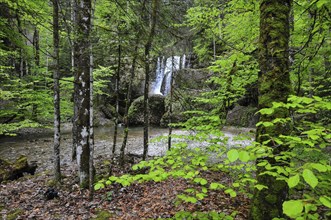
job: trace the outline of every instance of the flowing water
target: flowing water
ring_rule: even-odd
[[[42,170],[51,169],[52,165],[53,139],[52,130],[48,129],[46,130],[33,130],[29,132],[24,132],[24,135],[13,137],[2,137],[0,140],[0,157],[10,160],[14,160],[20,155],[26,155],[29,161],[36,161],[38,165],[38,170]],[[95,159],[100,156],[111,155],[113,140],[113,127],[97,127],[95,130]],[[129,128],[129,135],[127,145],[126,152],[141,155],[143,151],[143,128],[141,127]],[[72,141],[71,130],[69,126],[62,128],[61,151],[61,165],[71,165],[71,149]],[[150,141],[148,155],[151,156],[159,156],[164,155],[167,150],[167,139],[155,141]],[[246,145],[252,141],[236,141],[232,138],[240,133],[249,131],[249,129],[243,129],[228,127],[224,129],[225,136],[229,138],[229,144]],[[168,133],[168,129],[162,128],[155,128],[151,127],[149,131],[150,139],[161,136],[166,136]],[[121,126],[118,131],[117,146],[117,152],[121,146],[123,139],[123,129]],[[187,131],[175,130],[174,129],[173,134],[189,134]],[[197,144],[191,141],[190,146],[197,146]]]

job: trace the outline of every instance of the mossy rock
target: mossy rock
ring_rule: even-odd
[[[248,106],[242,106],[238,105],[228,112],[226,120],[226,124],[230,126],[250,127],[255,127],[255,125],[258,121],[258,117],[255,113],[257,112],[257,108],[256,107]]]
[[[12,163],[4,159],[0,159],[0,183],[3,181],[10,180],[14,180],[19,178],[23,176],[24,173],[31,173],[33,176],[36,170],[37,166],[36,162],[29,164],[26,156],[22,155],[13,163]]]
[[[165,112],[165,97],[161,95],[155,95],[157,94],[153,95],[149,95],[149,124],[152,125],[156,126],[160,126],[160,123],[161,119]],[[142,96],[133,101],[129,109],[128,116],[128,120],[130,125],[136,126],[143,125],[144,123],[144,110],[143,106],[144,102],[144,97]]]

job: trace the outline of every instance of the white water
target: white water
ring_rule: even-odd
[[[153,94],[161,94],[162,96],[161,89],[164,76],[164,57],[162,57],[162,60],[159,56],[157,62],[156,74],[156,78],[153,84],[152,93]]]
[[[155,81],[152,84],[151,94],[157,94],[166,95],[170,93],[171,85],[171,80],[173,76],[173,73],[180,69],[181,68],[185,68],[185,67],[186,58],[184,54],[182,58],[182,64],[181,61],[181,57],[179,56],[167,57],[165,61],[165,57],[160,58],[159,56],[157,63],[157,64]],[[162,85],[164,85],[164,89],[162,92]]]

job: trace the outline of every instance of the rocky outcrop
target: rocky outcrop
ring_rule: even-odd
[[[155,95],[150,95],[149,98],[149,124],[155,126],[160,126],[160,123],[161,119],[165,112],[165,97],[161,95]],[[129,109],[128,116],[128,120],[130,125],[135,126],[143,125],[144,123],[144,111],[143,107],[144,97],[142,96],[133,101]]]
[[[250,106],[246,106],[236,105],[233,109],[228,112],[226,120],[226,124],[230,126],[250,127],[255,127],[255,125],[258,121],[258,115],[254,113],[258,112],[257,111],[257,107]]]

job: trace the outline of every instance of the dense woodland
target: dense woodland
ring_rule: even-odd
[[[331,219],[331,159],[331,2],[326,0],[95,0],[0,0],[0,140],[6,136],[14,136],[28,128],[52,128],[54,132],[53,143],[48,143],[53,152],[52,161],[53,165],[44,202],[49,204],[54,199],[61,206],[61,191],[69,191],[76,196],[83,195],[78,203],[89,202],[87,215],[74,214],[70,215],[74,219]],[[101,113],[110,120],[114,129],[113,136],[112,154],[108,158],[106,174],[100,172],[100,162],[94,156],[94,128],[102,123]],[[238,144],[230,145],[222,130],[229,122],[229,115],[240,106],[249,107],[252,112],[243,114],[257,120],[250,133],[238,135],[235,140],[253,140],[247,145]],[[72,162],[78,166],[73,175],[78,177],[77,182],[70,182],[60,160],[61,130],[63,124],[72,124]],[[134,111],[140,113],[144,141],[142,155],[134,155],[136,164],[130,164],[130,155],[126,155],[127,137],[138,116],[132,116]],[[169,134],[152,141],[165,141],[168,151],[161,157],[148,157],[150,125],[168,127]],[[162,82],[158,94],[150,93],[157,79],[155,72],[170,61],[172,65],[168,73],[169,88]],[[44,213],[30,219],[69,219],[69,214],[60,209],[56,216]],[[153,205],[143,211],[134,205],[136,200],[159,204],[158,208]],[[9,218],[13,205],[0,202],[0,212]],[[27,219],[30,213],[19,210],[12,219]],[[154,124],[152,114],[162,111],[162,123]],[[2,190],[11,183],[1,171]],[[122,144],[117,138],[120,126],[124,126]],[[124,203],[120,213],[109,207]],[[0,166],[11,163],[0,155]],[[154,195],[148,194],[156,185],[161,189]],[[146,190],[144,195],[136,197],[140,190]],[[172,200],[167,200],[167,194],[174,194]],[[32,173],[30,164],[24,172]],[[154,103],[162,98],[162,106]],[[196,143],[195,147],[188,146],[190,141]],[[41,175],[27,178],[47,178]],[[179,134],[175,130],[188,131]],[[78,186],[74,191],[70,186]]]

